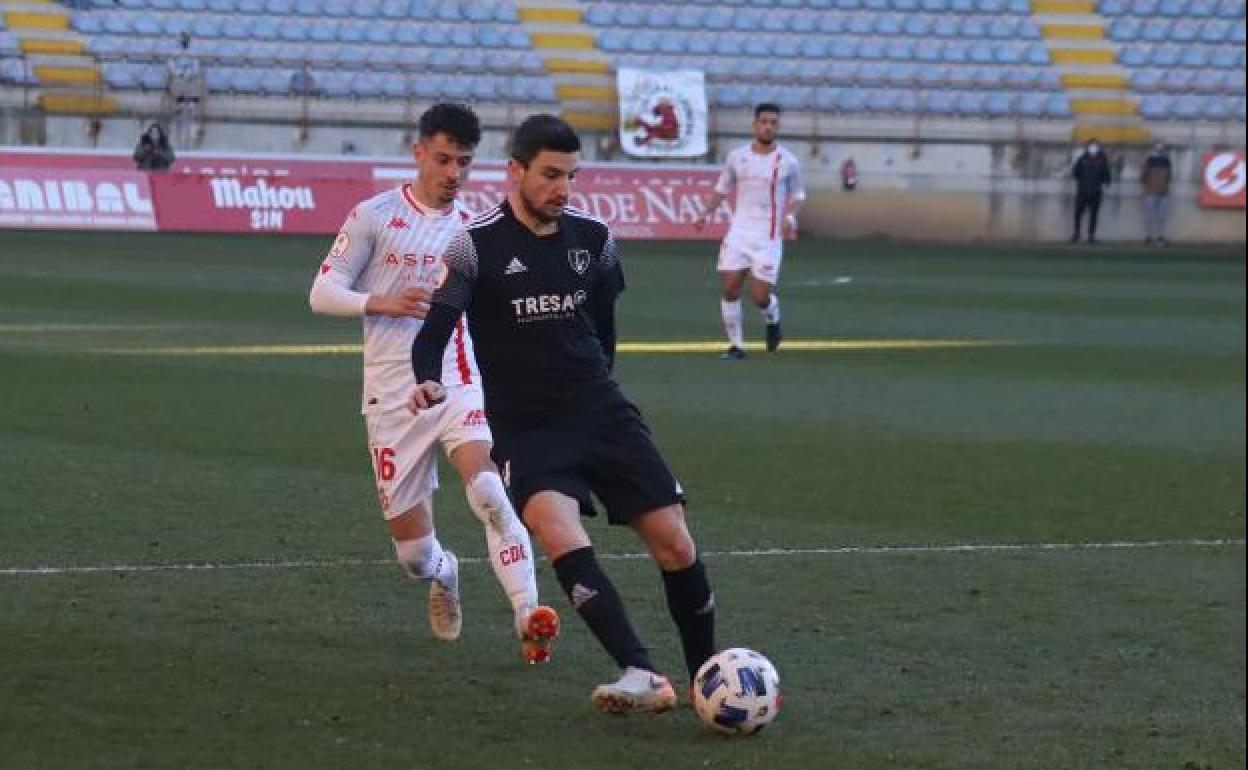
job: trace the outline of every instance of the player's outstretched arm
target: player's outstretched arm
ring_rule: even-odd
[[[440,382],[443,356],[462,311],[445,304],[439,303],[431,307],[423,325],[413,341],[411,354],[414,377],[418,384],[409,399],[409,409],[415,413],[440,403],[445,397],[445,391]]]

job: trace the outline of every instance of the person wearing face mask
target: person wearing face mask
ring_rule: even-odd
[[[1166,245],[1166,208],[1170,186],[1172,181],[1172,167],[1166,147],[1163,143],[1157,142],[1141,168],[1140,183],[1143,190],[1144,211],[1146,227],[1146,244]]]
[[[1096,243],[1097,222],[1104,189],[1109,186],[1111,179],[1109,164],[1097,140],[1093,139],[1087,143],[1084,151],[1075,162],[1071,172],[1076,185],[1074,222],[1074,231],[1070,239],[1070,243],[1077,243],[1081,236],[1081,226],[1084,213],[1088,214],[1087,243]]]

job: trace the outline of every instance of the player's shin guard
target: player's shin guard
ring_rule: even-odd
[[[596,638],[621,669],[632,667],[655,671],[647,651],[632,626],[620,597],[609,578],[602,571],[592,547],[588,546],[568,552],[554,561],[553,566],[557,578],[574,607]]]
[[[715,618],[714,605],[714,596],[703,564],[699,558],[690,566],[681,570],[661,572],[670,614],[679,631],[688,672],[691,681],[699,668],[715,652],[714,631]]]
[[[495,575],[515,610],[530,610],[538,603],[538,592],[536,584],[531,541],[528,533],[516,514],[498,474],[493,472],[481,472],[465,487],[466,497],[471,508],[484,527],[490,563]]]
[[[740,300],[730,301],[721,299],[721,315],[725,332],[731,347],[742,348],[744,344],[742,315],[741,304]]]

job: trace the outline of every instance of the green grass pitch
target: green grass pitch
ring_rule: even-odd
[[[781,289],[789,349],[731,364],[707,352],[622,352],[617,376],[642,408],[691,497],[690,516],[717,589],[722,644],[756,647],[775,660],[785,686],[785,707],[775,725],[752,739],[724,739],[703,728],[687,708],[658,718],[609,718],[590,709],[589,690],[614,673],[541,564],[541,588],[567,621],[552,665],[522,666],[505,602],[482,561],[482,536],[449,477],[437,502],[441,537],[464,557],[465,636],[457,645],[434,643],[424,617],[422,589],[401,579],[374,502],[358,407],[359,355],[314,349],[359,342],[358,323],[311,316],[305,295],[328,238],[9,233],[0,234],[0,760],[2,770],[377,768],[663,768],[1034,770],[1113,768],[1212,770],[1245,767],[1245,267],[1243,250],[955,246],[805,240],[789,248]],[[624,342],[720,342],[713,244],[624,243],[630,287],[619,306]],[[589,525],[658,663],[679,675],[680,658],[656,572],[628,533]],[[748,333],[759,341],[762,322],[748,310]]]

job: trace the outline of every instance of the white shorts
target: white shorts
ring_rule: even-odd
[[[426,503],[438,487],[436,454],[434,444],[440,442],[448,455],[461,445],[474,441],[493,442],[485,416],[483,394],[478,385],[448,386],[446,400],[440,405],[419,415],[412,414],[405,406],[365,413],[369,449],[384,519],[392,519],[421,503]]]
[[[748,269],[753,279],[775,285],[778,281],[782,260],[783,241],[778,238],[774,239],[763,236],[754,236],[730,233],[721,244],[718,260],[718,272],[733,272]]]

